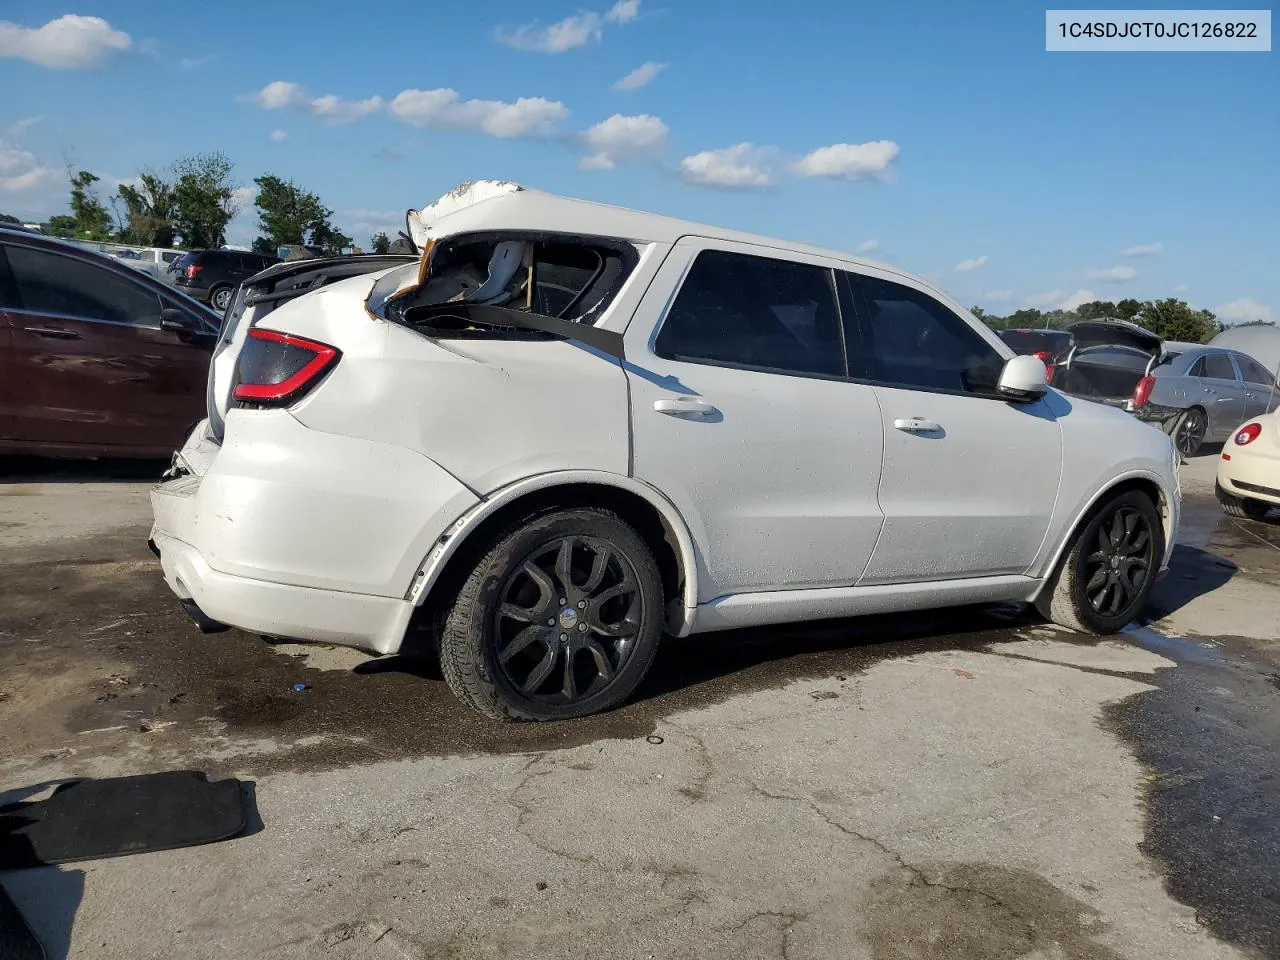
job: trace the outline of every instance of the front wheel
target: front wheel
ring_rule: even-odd
[[[661,577],[650,549],[629,524],[605,509],[579,508],[536,514],[507,529],[475,564],[446,615],[440,634],[441,669],[450,689],[464,703],[488,717],[501,720],[555,720],[582,716],[618,706],[632,694],[649,669],[662,632],[663,594]]]
[[[1116,496],[1102,504],[1077,532],[1049,587],[1047,618],[1060,625],[1079,632],[1099,635],[1117,632],[1130,622],[1145,605],[1152,588],[1164,550],[1164,533],[1156,507],[1148,495],[1133,489]]]

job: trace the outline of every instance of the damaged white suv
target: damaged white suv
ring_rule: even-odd
[[[990,601],[1029,601],[1062,625],[1099,634],[1120,629],[1139,611],[1168,558],[1181,504],[1170,438],[1121,412],[1049,390],[1040,360],[1018,356],[960,306],[922,281],[882,265],[830,252],[482,181],[465,185],[406,219],[418,256],[357,257],[279,264],[247,282],[229,309],[210,373],[209,411],[153,494],[153,543],[169,585],[205,630],[231,625],[268,635],[346,644],[389,655],[401,649],[411,624],[434,641],[450,688],[488,717],[519,720],[575,717],[622,703],[647,673],[661,635]]]

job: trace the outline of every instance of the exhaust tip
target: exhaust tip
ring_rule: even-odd
[[[230,629],[229,626],[211,618],[200,609],[192,598],[182,598],[180,602],[184,610],[199,629],[202,634],[210,634],[224,632]]]

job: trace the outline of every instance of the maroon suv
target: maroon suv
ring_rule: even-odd
[[[23,231],[0,229],[0,453],[82,456],[165,457],[182,444],[188,430],[204,416],[208,363],[221,319],[196,302],[137,270],[77,246]]]

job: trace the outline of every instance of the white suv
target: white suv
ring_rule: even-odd
[[[448,684],[463,701],[490,717],[516,720],[576,717],[624,702],[646,674],[661,635],[990,601],[1030,601],[1059,624],[1095,633],[1116,632],[1137,614],[1168,557],[1181,506],[1170,438],[1121,412],[1047,389],[1041,361],[1014,353],[969,313],[926,283],[889,267],[830,252],[483,181],[464,185],[406,220],[420,256],[283,263],[246,282],[230,308],[211,369],[209,418],[196,429],[153,494],[153,543],[170,586],[205,630],[231,625],[268,635],[348,644],[386,655],[400,650],[411,623],[434,640]]]

